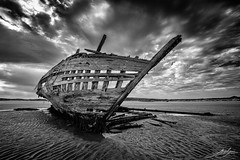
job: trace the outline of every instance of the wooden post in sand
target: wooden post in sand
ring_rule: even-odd
[[[171,51],[174,47],[178,45],[181,41],[182,39],[180,34],[172,39],[156,54],[151,60],[148,65],[146,65],[145,69],[142,70],[135,79],[130,82],[126,88],[124,92],[117,100],[108,111],[104,116],[103,119],[108,120],[111,116],[125,99],[129,94],[135,87],[146,74],[155,66]]]

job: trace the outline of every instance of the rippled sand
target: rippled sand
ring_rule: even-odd
[[[165,124],[155,126],[156,122],[149,120],[142,121],[145,127],[141,128],[127,130],[122,133],[105,137],[101,135],[97,135],[79,132],[67,122],[66,122],[41,111],[12,111],[8,112],[0,112],[0,159],[77,159],[164,159],[215,159],[219,158],[224,159],[240,159],[240,118],[228,116],[210,117],[189,116],[185,117],[181,116],[159,115],[159,118],[175,121],[179,123],[170,126]],[[231,147],[229,154],[218,157],[211,156],[224,149],[227,150]]]

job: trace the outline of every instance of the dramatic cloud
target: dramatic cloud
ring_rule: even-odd
[[[51,18],[48,14],[41,12],[32,17],[33,21],[33,25],[36,27],[39,27],[37,26],[41,27],[46,36],[51,38],[57,36],[57,31],[55,30],[56,28],[50,24],[51,22]]]
[[[146,76],[132,93],[131,96],[162,98],[178,98],[215,97],[239,95],[240,91],[240,78],[239,74],[240,70],[240,1],[212,0],[153,0],[149,1],[141,0],[31,0],[21,0],[17,1],[9,0],[2,0],[0,3],[0,65],[5,66],[5,68],[0,69],[0,94],[9,96],[13,95],[15,96],[22,91],[29,96],[38,80],[46,71],[63,58],[74,53],[77,48],[83,49],[88,48],[95,49],[97,46],[103,34],[107,34],[108,38],[103,47],[103,52],[112,53],[127,56],[138,56],[142,58],[150,59],[166,42],[176,35],[180,34],[183,35],[183,42]],[[32,66],[32,70],[26,69],[28,65]],[[43,70],[39,71],[39,67],[44,67]]]
[[[40,36],[32,34],[19,32],[13,30],[9,30],[2,26],[0,26],[1,37],[0,42],[0,62],[3,63],[9,62],[20,63],[41,63],[54,64],[62,57],[61,52],[53,43]]]
[[[0,0],[0,5],[1,7],[6,9],[7,12],[6,13],[10,16],[15,19],[18,19],[23,17],[27,17],[27,15],[23,12],[22,8],[19,3],[16,2],[11,0],[2,0],[1,2]]]

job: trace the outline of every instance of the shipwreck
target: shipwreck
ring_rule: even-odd
[[[119,109],[121,104],[135,87],[147,73],[163,59],[181,40],[181,34],[173,38],[150,60],[121,56],[113,54],[107,54],[100,51],[106,39],[106,35],[104,35],[97,49],[98,50],[85,49],[85,52],[80,52],[79,49],[72,55],[63,60],[51,69],[42,77],[37,85],[37,95],[46,99],[51,102],[52,106],[51,109],[60,116],[70,119],[83,131],[100,133],[108,131],[110,128],[119,127],[123,124],[127,127],[126,123],[131,127],[139,127],[136,125],[130,125],[128,122],[155,116],[148,113],[139,113],[136,115],[127,116],[123,115],[116,115],[115,112]]]

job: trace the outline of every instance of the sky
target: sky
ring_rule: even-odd
[[[108,36],[102,49],[103,52],[112,53],[124,56],[138,56],[145,59],[151,59],[158,50],[172,38],[178,35],[182,35],[183,41],[171,52],[153,69],[142,80],[128,97],[161,98],[199,98],[240,96],[240,1],[230,0],[0,0],[0,97],[11,98],[38,98],[34,89],[39,80],[46,72],[63,59],[75,53],[79,47],[82,52],[85,48],[96,49],[104,33]]]

